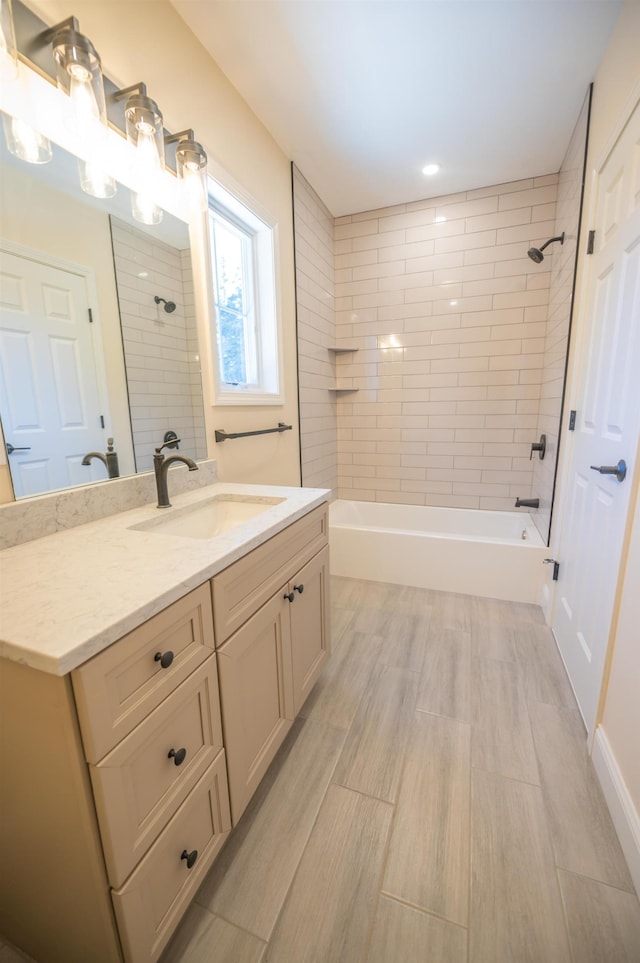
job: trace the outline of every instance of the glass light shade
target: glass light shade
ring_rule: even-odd
[[[58,87],[66,92],[71,98],[78,134],[86,134],[95,123],[106,124],[106,111],[104,89],[100,58],[90,41],[83,35],[71,28],[65,27],[55,34],[52,41]]]
[[[18,75],[17,53],[13,20],[10,0],[0,0],[0,80],[4,83],[15,80]]]
[[[52,158],[52,152],[51,145],[48,139],[22,120],[3,114],[2,118],[5,137],[9,152],[20,159],[29,163],[38,164],[48,163]]]
[[[117,188],[115,180],[109,174],[105,172],[99,160],[89,160],[85,161],[78,159],[78,166],[81,187],[83,191],[91,196],[104,199],[112,197],[116,194]]]
[[[125,108],[125,115],[127,139],[138,149],[138,166],[142,173],[151,174],[156,171],[164,170],[165,161],[163,127],[163,117],[154,101],[143,95],[136,95],[129,98]]]
[[[178,142],[176,149],[176,156],[178,175],[184,182],[187,194],[187,204],[192,211],[206,211],[208,206],[207,177],[207,157],[206,153],[200,144],[192,139]]]
[[[163,215],[163,211],[154,201],[151,193],[145,192],[131,192],[131,207],[134,218],[139,222],[148,225],[156,225],[162,222]]]

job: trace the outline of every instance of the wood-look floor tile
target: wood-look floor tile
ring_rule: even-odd
[[[362,960],[376,905],[377,893],[392,813],[391,805],[332,784],[327,793],[281,915],[264,957],[264,963],[342,963]]]
[[[470,963],[567,963],[571,959],[541,790],[537,787],[479,770],[473,770],[471,830],[472,844],[471,875],[471,908],[469,934]]]
[[[474,599],[472,609],[471,639],[472,643],[472,652],[475,657],[479,657],[513,662],[517,660],[517,653],[514,635],[514,628],[504,617],[502,606],[509,603],[500,603],[496,600],[490,599]]]
[[[424,711],[457,719],[464,722],[469,722],[471,717],[471,646],[469,634],[460,630],[440,629],[432,627],[428,636],[418,691],[417,708]]]
[[[415,673],[379,664],[371,676],[344,744],[332,781],[351,789],[391,802],[396,799],[404,758],[404,752],[409,731],[414,718],[417,684],[417,677]]]
[[[214,959],[216,963],[259,963],[266,945],[263,941],[212,914],[196,903],[192,903],[170,943],[161,958],[160,963],[211,963]]]
[[[0,963],[37,963],[33,959],[10,945],[5,943],[0,943]]]
[[[331,635],[332,649],[341,643],[343,637],[352,624],[355,614],[353,610],[345,608],[339,608],[335,606],[331,608]]]
[[[381,637],[360,633],[348,632],[337,650],[332,656],[306,701],[300,711],[300,717],[313,719],[317,723],[325,723],[343,729],[348,729],[353,721],[358,705],[377,661],[384,641]]]
[[[472,766],[537,785],[539,779],[536,758],[529,720],[520,665],[516,663],[485,659],[474,659],[472,667],[472,715],[473,723],[472,746]]]
[[[533,624],[524,624],[514,632],[519,661],[523,669],[523,673],[526,697],[528,702],[541,702],[573,709],[577,708],[572,689],[550,628]]]
[[[379,636],[385,640],[378,660],[384,664],[419,672],[422,665],[429,625],[430,611],[421,616],[415,615],[405,615],[380,609],[362,609],[355,614],[348,630]]]
[[[582,963],[638,963],[640,959],[640,904],[635,895],[561,870],[559,876],[569,928],[569,937],[573,952],[573,959]]]
[[[329,726],[297,720],[248,808],[204,882],[196,898],[206,908],[265,940],[269,938],[302,855],[344,741],[344,732]]]
[[[453,593],[438,592],[434,594],[434,599],[432,607],[432,624],[435,630],[448,629],[470,633],[472,617],[472,597]]]
[[[373,931],[366,963],[417,963],[421,961],[432,961],[436,963],[467,963],[467,933],[465,929],[439,919],[385,896],[381,896],[378,903]]]
[[[470,726],[447,718],[417,712],[409,740],[386,867],[382,887],[384,892],[437,914],[465,926],[468,914]]]
[[[539,703],[529,705],[535,743],[540,766],[541,782],[547,807],[557,865],[563,869],[631,891],[633,886],[593,765],[588,755],[584,728],[578,711]]]

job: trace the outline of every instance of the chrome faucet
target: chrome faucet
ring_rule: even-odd
[[[107,439],[107,450],[106,454],[96,451],[87,453],[84,457],[81,463],[84,466],[89,466],[92,460],[95,459],[102,461],[106,468],[110,479],[119,477],[119,471],[118,456],[113,447],[114,440],[112,437]]]
[[[177,454],[165,458],[162,449],[166,447],[174,447],[181,439],[174,439],[156,448],[153,458],[158,500],[157,507],[160,508],[172,507],[169,499],[167,481],[167,472],[170,465],[176,462],[181,462],[186,465],[190,471],[198,470],[198,465],[191,459],[185,456]]]
[[[528,508],[539,509],[539,498],[528,498],[522,499],[518,497],[516,498],[515,507],[518,508]]]

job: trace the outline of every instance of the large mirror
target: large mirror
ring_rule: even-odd
[[[115,459],[106,457],[111,437],[120,476],[151,469],[153,449],[172,432],[181,439],[180,448],[195,459],[207,456],[188,225],[166,211],[160,224],[147,227],[131,218],[129,190],[120,186],[112,199],[95,199],[80,191],[76,159],[55,144],[50,164],[27,164],[11,155],[0,137],[0,413],[2,444],[0,502],[102,480],[114,473]]]

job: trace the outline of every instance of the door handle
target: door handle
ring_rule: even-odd
[[[28,447],[14,447],[11,443],[7,443],[6,446],[7,453],[10,455],[15,452],[22,451],[31,450],[30,446]]]
[[[619,483],[625,480],[627,469],[626,462],[622,459],[614,466],[590,466],[591,469],[597,471],[601,474],[606,475],[615,475]]]

